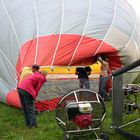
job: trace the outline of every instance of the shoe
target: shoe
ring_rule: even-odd
[[[36,109],[35,111],[35,115],[38,115],[38,111]]]
[[[35,125],[29,125],[28,127],[29,129],[33,128],[37,128],[39,126]]]

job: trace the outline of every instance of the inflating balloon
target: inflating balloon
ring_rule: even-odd
[[[113,70],[124,66],[130,64],[140,58],[140,25],[139,20],[134,10],[126,0],[66,0],[62,1],[56,0],[44,0],[40,1],[36,0],[11,0],[1,0],[0,5],[0,66],[0,101],[19,107],[19,102],[16,89],[17,84],[20,80],[22,71],[25,67],[30,67],[34,64],[37,64],[43,67],[49,67],[53,69],[57,66],[64,66],[68,67],[75,66],[84,66],[93,64],[95,62],[98,55],[104,55],[108,56],[110,68]]]

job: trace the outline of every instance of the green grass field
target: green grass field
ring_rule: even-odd
[[[13,107],[8,106],[2,103],[0,103],[0,140],[62,140],[63,136],[63,131],[61,130],[57,124],[55,116],[55,111],[51,112],[44,112],[37,115],[37,118],[39,126],[38,128],[29,129],[25,126],[24,121],[23,115],[21,110]],[[104,122],[102,126],[102,131],[108,134],[110,140],[125,140],[125,138],[121,136],[113,130],[111,129],[112,119],[112,105],[111,101],[105,103],[107,112]],[[140,122],[136,122],[138,123],[132,124],[126,128],[127,131],[137,135],[140,135]],[[134,120],[138,118],[139,118],[139,112],[137,111],[135,111],[135,113],[129,115],[125,115],[124,120],[124,122],[129,122],[130,120]],[[94,136],[95,135],[89,135],[80,139],[83,140],[91,140],[95,139]]]

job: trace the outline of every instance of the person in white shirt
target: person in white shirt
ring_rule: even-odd
[[[99,91],[98,92],[100,96],[104,99],[105,99],[107,95],[106,92],[106,86],[109,74],[108,71],[109,73],[109,64],[106,57],[103,57],[103,58],[99,56],[98,59],[98,60],[101,64],[101,69],[99,81]]]

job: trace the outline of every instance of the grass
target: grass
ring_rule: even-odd
[[[24,121],[23,115],[21,110],[13,107],[8,106],[2,103],[0,103],[0,140],[62,140],[63,136],[63,133],[59,127],[56,122],[55,115],[55,111],[51,112],[47,112],[41,113],[37,115],[37,119],[39,124],[39,128],[29,129],[25,126]],[[111,101],[105,103],[107,111],[107,114],[104,121],[102,131],[108,134],[110,140],[126,140],[126,139],[111,129],[112,119],[112,105]],[[127,127],[127,131],[132,133],[138,135],[140,134],[140,130],[139,128],[140,122],[138,122]],[[139,117],[139,113],[138,111],[134,111],[136,112],[129,115],[125,115],[124,120],[124,122],[128,122],[131,120],[133,120]],[[92,136],[87,136],[80,139],[82,140],[93,140],[94,138],[93,134]]]

